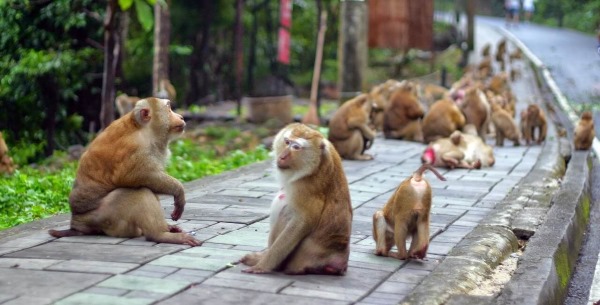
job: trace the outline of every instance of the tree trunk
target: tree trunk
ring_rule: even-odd
[[[236,0],[236,10],[234,32],[234,39],[235,61],[235,97],[237,101],[237,116],[239,117],[241,114],[242,81],[243,77],[243,29],[242,18],[244,7],[244,0]]]
[[[152,91],[155,96],[160,90],[160,81],[164,79],[169,80],[169,57],[168,55],[170,39],[170,30],[171,26],[170,21],[170,13],[169,9],[170,1],[167,1],[167,4],[163,6],[157,2],[154,6],[154,14],[155,18],[154,31],[154,47],[153,70]]]
[[[115,84],[115,80],[116,64],[118,60],[118,51],[115,53],[117,45],[118,35],[115,24],[116,16],[118,8],[117,0],[109,0],[107,4],[107,9],[104,21],[104,64],[103,81],[101,97],[100,125],[102,130],[108,126],[114,119],[114,106]]]
[[[44,149],[44,154],[46,157],[51,156],[54,150],[55,138],[56,116],[58,111],[59,95],[57,85],[53,77],[49,75],[45,75],[38,79],[38,83],[41,89],[43,99],[45,116],[43,125],[46,135],[46,145]]]

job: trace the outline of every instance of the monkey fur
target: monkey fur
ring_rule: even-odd
[[[465,118],[458,106],[450,99],[442,99],[434,103],[429,111],[425,116],[422,123],[423,134],[425,143],[428,143],[437,139],[450,136],[454,131],[462,128],[465,124]]]
[[[591,148],[595,134],[594,123],[592,113],[588,111],[583,112],[574,132],[574,146],[576,150],[587,150]]]
[[[281,190],[272,201],[270,221],[271,227],[267,249],[262,252],[256,252],[245,255],[239,262],[251,267],[242,271],[249,273],[267,273],[281,270],[287,274],[319,274],[342,275],[347,271],[352,220],[352,210],[347,179],[344,173],[340,158],[332,144],[318,132],[302,124],[294,123],[285,127],[276,135],[273,146],[275,171],[281,184]]]
[[[373,143],[375,136],[375,131],[369,126],[370,120],[370,116],[373,105],[367,94],[361,94],[355,98],[344,103],[333,115],[329,123],[329,140],[342,158],[352,160],[372,160],[373,156],[368,154],[364,154],[365,149],[369,149]]]
[[[523,138],[528,146],[531,142],[537,142],[535,143],[540,144],[545,140],[547,132],[547,123],[545,114],[543,110],[538,105],[534,104],[530,104],[527,109],[524,115],[521,115],[522,119],[522,126]],[[536,137],[536,130],[538,131]],[[525,119],[523,122],[523,118]]]
[[[199,246],[201,242],[184,233],[178,227],[167,225],[157,194],[166,194],[174,196],[175,208],[171,215],[172,220],[178,220],[183,213],[185,202],[184,188],[180,182],[166,173],[165,168],[169,141],[182,134],[186,125],[182,117],[172,111],[168,100],[148,98],[137,102],[134,110],[112,123],[93,140],[81,158],[73,188],[69,196],[69,202],[72,214],[70,229],[59,231],[50,229],[49,234],[55,237],[61,237],[94,234],[104,234],[116,237],[136,237],[144,235],[150,241],[166,243],[186,244],[192,246]]]
[[[442,176],[430,164],[423,164],[413,175],[402,182],[381,210],[376,211],[373,216],[373,237],[376,243],[375,255],[395,257],[402,260],[407,259],[422,259],[426,257],[429,241],[430,212],[432,200],[431,187],[428,181],[422,176],[427,168],[434,173],[441,181],[447,180]],[[406,249],[407,236],[411,236],[410,249]],[[397,247],[398,253],[389,252],[394,245]]]

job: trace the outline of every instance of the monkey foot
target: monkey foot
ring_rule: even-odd
[[[482,164],[481,165],[481,161],[480,160],[476,160],[472,165],[473,168],[476,169],[480,169]]]
[[[396,252],[390,252],[389,251],[388,256],[394,258],[401,260],[405,260],[409,257],[406,254],[402,255],[400,253]]]
[[[186,238],[185,236],[182,243],[193,247],[197,246],[201,246],[203,242],[198,240],[191,236],[186,234]]]
[[[182,232],[181,228],[177,227],[179,226],[173,225],[168,225],[168,228],[169,232],[174,233],[178,233]]]
[[[270,273],[270,271],[259,268],[255,266],[256,267],[252,267],[245,269],[243,269],[242,272],[246,273],[259,274],[263,274]]]

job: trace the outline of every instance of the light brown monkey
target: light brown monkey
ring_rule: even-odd
[[[251,267],[242,271],[250,273],[265,273],[281,270],[288,274],[323,274],[342,275],[347,271],[352,218],[352,210],[348,185],[339,156],[330,142],[325,139],[320,133],[302,124],[295,123],[287,126],[276,135],[273,148],[276,157],[275,170],[281,185],[281,189],[272,202],[270,219],[271,227],[268,244],[266,251],[247,254],[239,261]]]
[[[421,157],[421,161],[425,164],[429,164],[436,167],[448,168],[452,169],[456,168],[475,169],[479,169],[481,165],[480,159],[467,161],[465,153],[466,145],[463,150],[460,145],[462,140],[460,131],[456,130],[450,137],[440,138],[428,144]]]
[[[333,115],[329,123],[329,139],[341,157],[345,159],[356,160],[372,160],[373,156],[364,153],[364,151],[370,148],[373,143],[375,136],[375,131],[369,125],[372,104],[367,94],[361,94],[355,98],[344,103]]]
[[[490,167],[494,165],[495,161],[493,147],[484,142],[478,135],[473,124],[467,124],[464,129],[464,132],[456,131],[450,138],[458,137],[457,145],[464,154],[464,161],[470,165],[476,165],[482,167]]]
[[[384,113],[384,124],[383,129],[385,138],[412,140],[414,140],[414,136],[415,123],[419,126],[420,119],[424,116],[424,110],[415,92],[414,85],[408,83],[404,86],[403,86],[392,93],[388,106]]]
[[[464,98],[464,102],[461,104],[460,108],[465,117],[466,124],[473,124],[477,131],[477,133],[481,138],[485,140],[488,126],[491,120],[491,107],[484,93],[480,89],[473,87],[467,90]]]
[[[486,57],[491,55],[491,49],[492,45],[489,43],[485,43],[483,47],[481,52],[482,56],[482,57]]]
[[[441,175],[430,164],[423,164],[412,176],[401,183],[382,209],[375,212],[373,216],[373,237],[376,242],[376,255],[394,257],[403,260],[409,258],[422,259],[426,257],[429,241],[430,212],[432,199],[431,185],[423,176],[426,169],[432,171],[441,181],[447,180]],[[408,235],[412,238],[410,247],[407,252],[406,243]],[[395,243],[398,253],[389,251]]]
[[[81,158],[73,188],[68,199],[72,214],[70,230],[49,230],[50,235],[57,237],[74,236],[92,234],[104,234],[116,237],[132,237],[145,236],[147,240],[158,242],[183,244],[198,246],[201,242],[184,233],[178,228],[167,224],[157,194],[174,195],[175,207],[171,215],[172,220],[178,220],[182,215],[185,203],[184,189],[180,182],[166,173],[165,168],[169,141],[183,133],[185,126],[183,118],[172,111],[168,100],[149,98],[139,101],[131,112],[112,123],[93,140]]]
[[[488,56],[489,57],[484,57],[480,63],[479,64],[477,70],[477,76],[480,78],[486,78],[492,75],[493,73],[492,58]]]
[[[505,110],[501,108],[496,104],[492,104],[492,122],[494,126],[496,138],[496,146],[504,146],[504,139],[508,139],[513,141],[514,146],[519,146],[520,144],[519,140],[521,136],[517,125],[511,115]]]
[[[157,98],[166,99],[170,100],[172,104],[176,102],[176,92],[175,88],[168,79],[161,79],[159,83],[159,87],[157,92],[156,95]]]
[[[523,137],[527,145],[535,141],[537,144],[541,144],[545,140],[547,132],[547,126],[546,117],[544,111],[538,105],[534,104],[530,104],[527,108],[525,115],[525,119],[522,123]],[[524,115],[522,112],[521,116],[522,120]],[[536,129],[538,130],[537,137],[536,136]]]
[[[498,42],[496,52],[496,61],[501,62],[501,64],[504,64],[505,60],[506,50],[507,44],[507,40],[505,39],[503,39]]]
[[[593,140],[595,137],[595,133],[593,117],[590,111],[583,112],[574,132],[574,146],[576,150],[588,150],[592,146]]]
[[[437,139],[450,136],[454,131],[462,128],[465,124],[465,118],[464,116],[456,104],[451,99],[442,99],[433,104],[431,108],[424,118],[422,123],[423,133],[425,143],[428,143]]]
[[[418,96],[419,96],[422,103],[428,110],[434,102],[440,99],[450,96],[450,92],[449,89],[438,85],[427,83],[419,85],[419,92]]]
[[[501,72],[496,74],[491,78],[487,87],[487,89],[492,91],[495,94],[501,94],[505,92],[505,91],[509,89],[508,82],[508,74],[505,72]]]
[[[136,102],[140,100],[140,98],[135,96],[128,96],[128,95],[123,93],[123,94],[118,95],[116,99],[115,98],[115,103],[120,116],[121,117],[133,110],[135,106]]]
[[[0,173],[6,173],[11,174],[14,172],[15,168],[12,158],[9,156],[8,151],[8,147],[6,144],[5,140],[4,140],[2,132],[0,132]]]

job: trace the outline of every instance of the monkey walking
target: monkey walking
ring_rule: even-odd
[[[423,259],[426,255],[429,243],[429,238],[430,212],[432,199],[430,183],[423,177],[423,173],[428,169],[434,173],[441,181],[447,180],[429,164],[423,164],[413,175],[402,182],[382,209],[375,212],[373,216],[373,237],[376,243],[375,255],[394,257],[403,260],[409,258]],[[406,241],[409,234],[412,238],[411,244],[408,253],[406,249]],[[398,249],[397,253],[389,252],[394,243]]]
[[[174,195],[175,207],[171,215],[172,220],[178,220],[183,213],[185,202],[183,185],[177,180],[166,173],[165,168],[169,141],[182,134],[186,125],[182,116],[171,111],[170,100],[147,98],[137,102],[133,110],[111,124],[93,140],[81,158],[73,188],[69,196],[69,202],[72,214],[70,230],[49,230],[49,234],[55,237],[61,237],[94,234],[104,234],[116,237],[134,237],[145,236],[147,240],[165,243],[186,244],[192,246],[200,246],[201,242],[166,222],[157,194]]]
[[[273,150],[276,156],[275,171],[281,184],[281,190],[274,199],[271,206],[270,222],[271,226],[267,249],[262,252],[255,252],[246,255],[239,261],[250,267],[242,271],[249,273],[266,273],[281,270],[288,274],[319,274],[342,275],[347,271],[352,218],[352,210],[348,185],[339,156],[332,144],[317,131],[297,122],[284,127],[276,136],[273,143]]]

